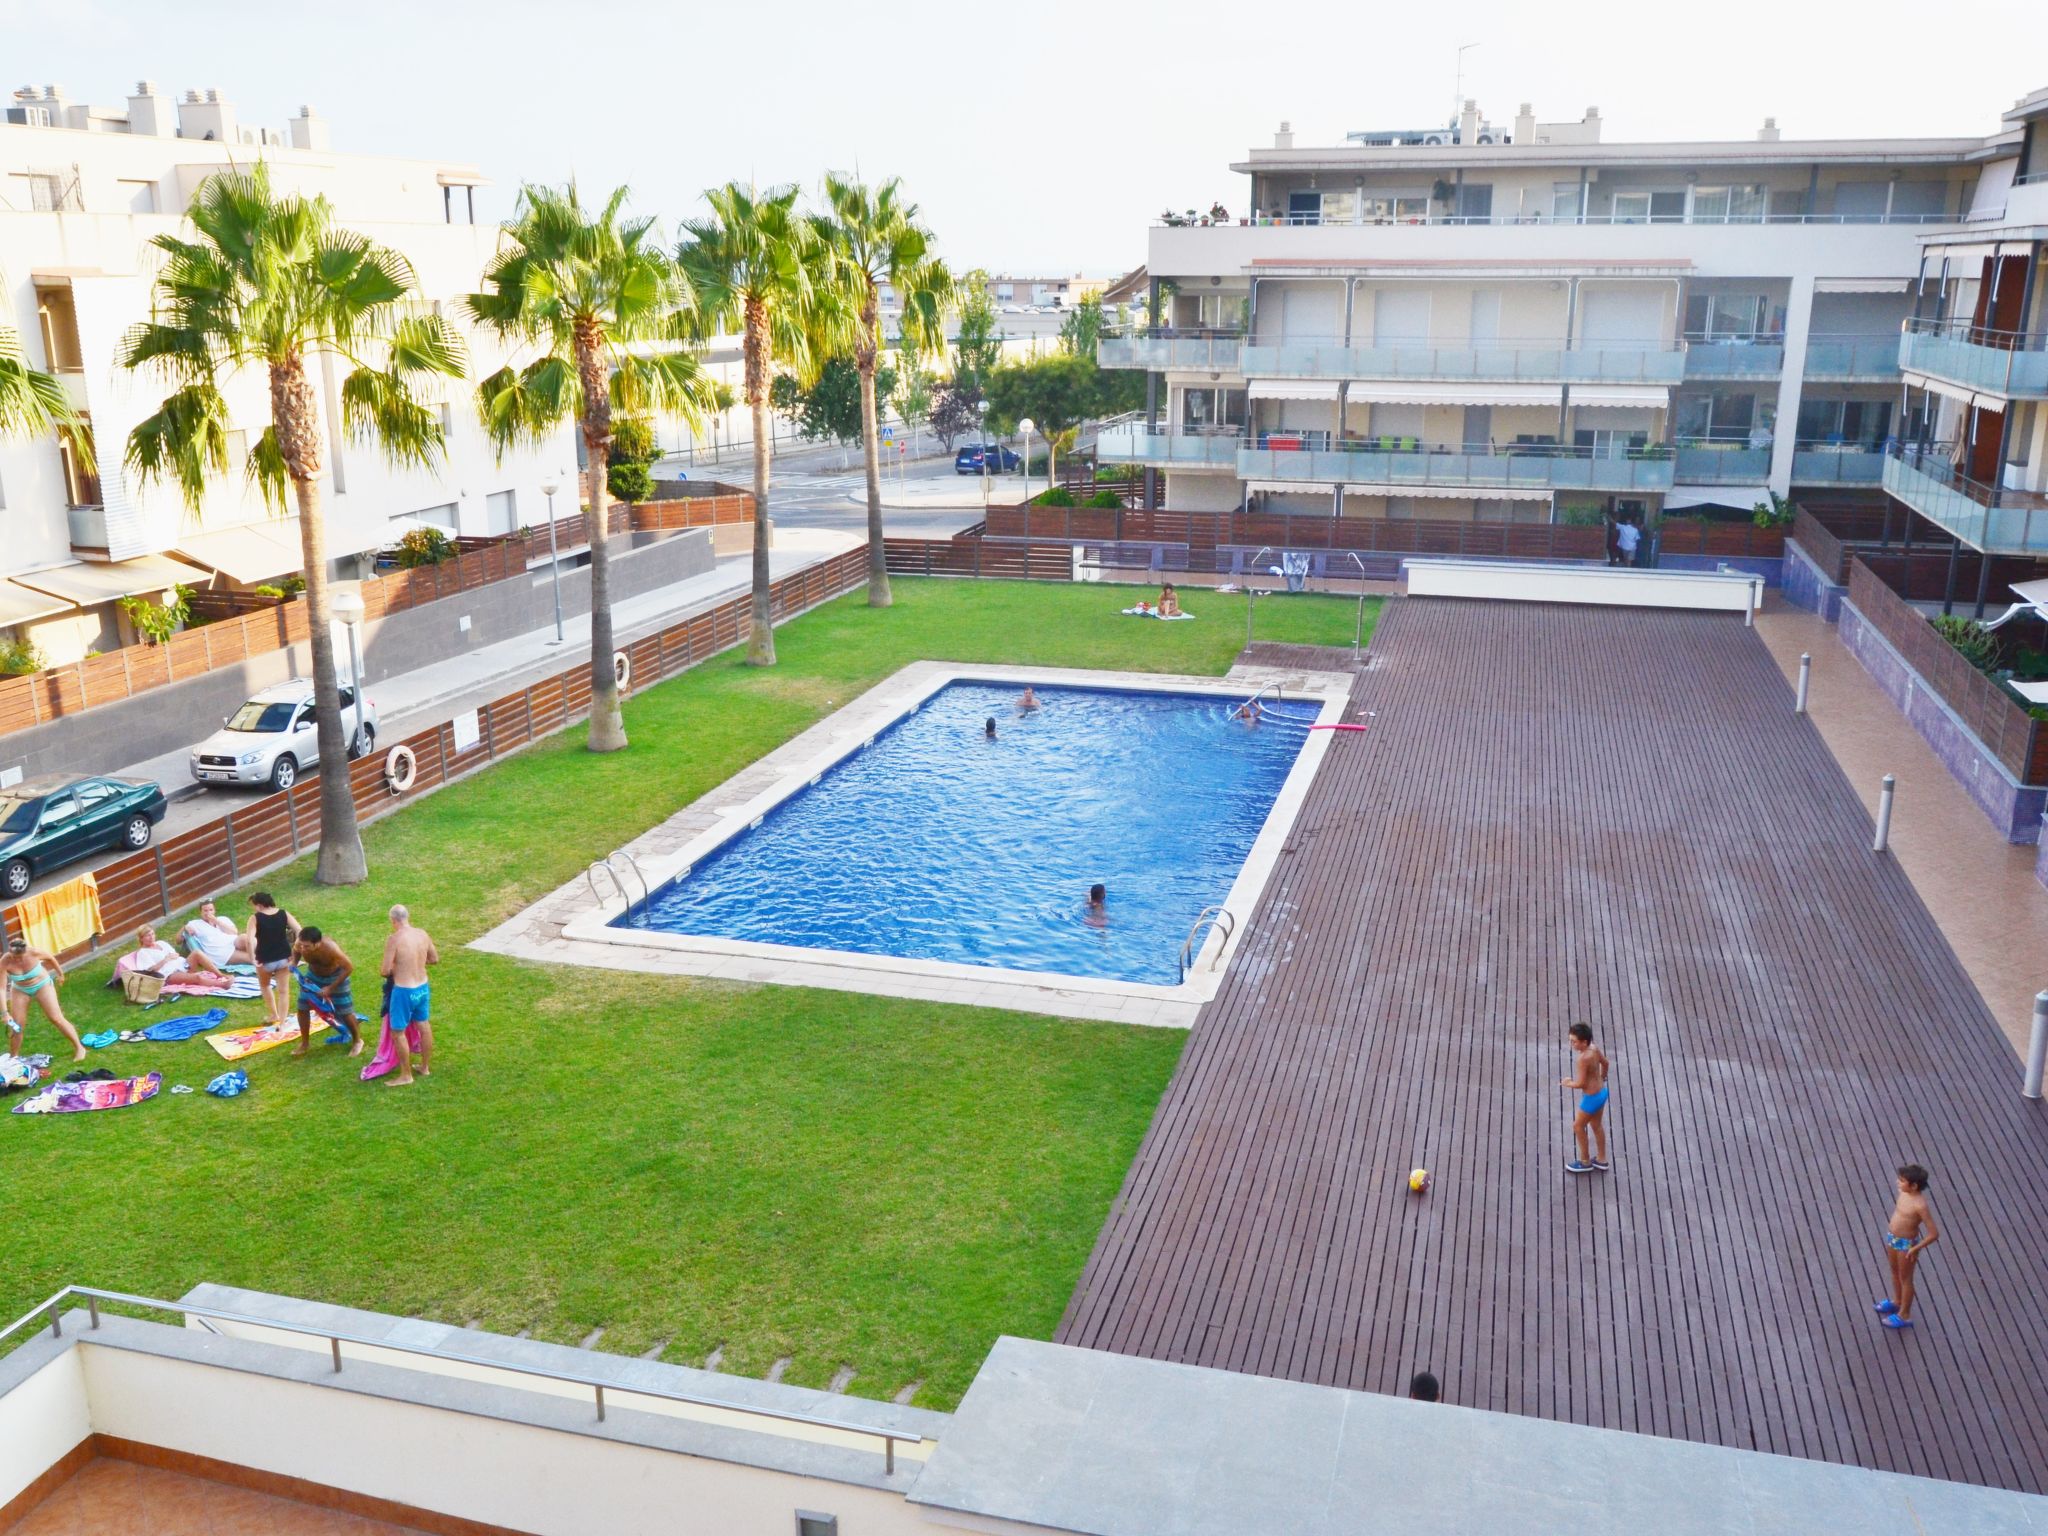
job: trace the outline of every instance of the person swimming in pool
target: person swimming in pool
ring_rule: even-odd
[[[5,956],[0,958],[0,982],[4,982],[9,1055],[21,1056],[30,1000],[34,999],[45,1016],[73,1046],[73,1061],[83,1061],[87,1054],[76,1029],[65,1016],[56,992],[66,977],[62,967],[53,954],[31,947],[23,937],[10,940]]]
[[[1108,922],[1106,900],[1106,886],[1099,882],[1090,886],[1083,914],[1083,921],[1089,926],[1097,928],[1106,928]]]
[[[1233,713],[1232,718],[1253,726],[1258,725],[1262,714],[1262,707],[1258,699],[1254,697],[1238,707]]]
[[[991,716],[985,719],[984,733],[985,739],[992,741],[997,738],[997,728],[995,718]]]
[[[1032,687],[1027,685],[1017,702],[1016,707],[1019,713],[1024,713],[1036,711],[1042,706]]]

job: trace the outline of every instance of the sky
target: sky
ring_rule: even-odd
[[[0,88],[56,82],[75,100],[118,105],[141,77],[168,91],[218,86],[245,124],[280,126],[306,102],[331,123],[334,149],[474,162],[495,181],[478,213],[506,217],[520,181],[577,178],[587,188],[628,184],[635,208],[674,223],[702,212],[701,190],[729,179],[815,184],[828,168],[901,178],[953,265],[1026,275],[1117,274],[1143,261],[1147,225],[1165,207],[1244,206],[1247,180],[1227,167],[1289,119],[1301,145],[1340,142],[1348,129],[1438,124],[1451,116],[1463,43],[1463,92],[1502,126],[1529,100],[1539,120],[1574,120],[1597,104],[1609,139],[1747,138],[1771,114],[1787,138],[1990,133],[2014,98],[2048,84],[2048,37],[2038,0],[1978,0],[1961,13],[1890,0],[1843,8],[1799,0],[1725,0],[1708,10],[1629,3],[1373,5],[1350,0],[1297,0],[1287,8],[1101,0],[988,8],[914,0],[887,7],[806,0],[652,3],[641,0],[353,0],[339,6],[180,0],[0,0]]]

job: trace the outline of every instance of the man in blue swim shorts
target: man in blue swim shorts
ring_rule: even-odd
[[[297,1018],[301,1040],[290,1054],[303,1057],[310,1049],[311,1015],[316,1010],[329,1014],[350,1041],[350,1057],[361,1055],[365,1046],[353,1007],[352,986],[353,963],[346,954],[317,927],[302,927],[291,953],[298,969]]]
[[[438,962],[438,952],[428,932],[411,924],[408,908],[401,904],[389,908],[391,932],[387,939],[381,969],[390,984],[389,1027],[395,1036],[404,1036],[409,1027],[416,1028],[419,1048],[419,1075],[431,1075],[432,1036],[430,1018],[430,987],[426,968]],[[396,1041],[396,1065],[389,1082],[397,1087],[414,1083],[413,1054],[406,1040]]]
[[[1563,1080],[1561,1086],[1578,1091],[1579,1097],[1573,1123],[1576,1157],[1565,1165],[1567,1173],[1582,1174],[1610,1169],[1603,1113],[1608,1103],[1610,1063],[1603,1050],[1594,1044],[1590,1025],[1578,1021],[1569,1030],[1569,1042],[1576,1059],[1574,1075]],[[1594,1155],[1588,1160],[1588,1131],[1594,1140]]]

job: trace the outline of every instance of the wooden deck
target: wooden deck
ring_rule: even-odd
[[[1726,616],[1410,599],[1389,604],[1354,692],[1375,728],[1334,743],[1220,996],[1205,1010],[1057,1334],[1073,1344],[1389,1393],[1431,1368],[1454,1403],[2043,1493],[2048,1475],[2048,1113],[2020,1098],[2018,1062],[1897,865],[1869,851],[1870,821],[1753,632]],[[1920,1327],[1895,1335],[1874,1320],[1894,1167],[1925,1162],[1943,1237],[1921,1263]],[[1589,1019],[1614,1057],[1613,1173],[1570,1177],[1567,1025]],[[1410,1197],[1404,1175],[1417,1164],[1436,1173],[1428,1196]]]

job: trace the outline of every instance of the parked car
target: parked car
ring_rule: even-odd
[[[989,444],[986,448],[988,472],[993,473],[1016,472],[1021,461],[1015,452],[996,444]],[[983,474],[984,447],[980,444],[972,444],[957,450],[955,462],[956,474]]]
[[[167,813],[167,798],[155,782],[114,777],[72,777],[59,775],[28,780],[0,792],[0,893],[12,899],[24,895],[38,875],[110,847],[140,849],[150,842],[153,828]]]
[[[267,785],[276,790],[288,789],[317,759],[318,750],[311,680],[297,680],[261,690],[224,721],[222,729],[190,749],[189,769],[193,778],[202,783]],[[344,682],[339,693],[350,758],[363,756],[374,750],[378,720],[374,700],[365,697],[359,719],[354,686]]]

